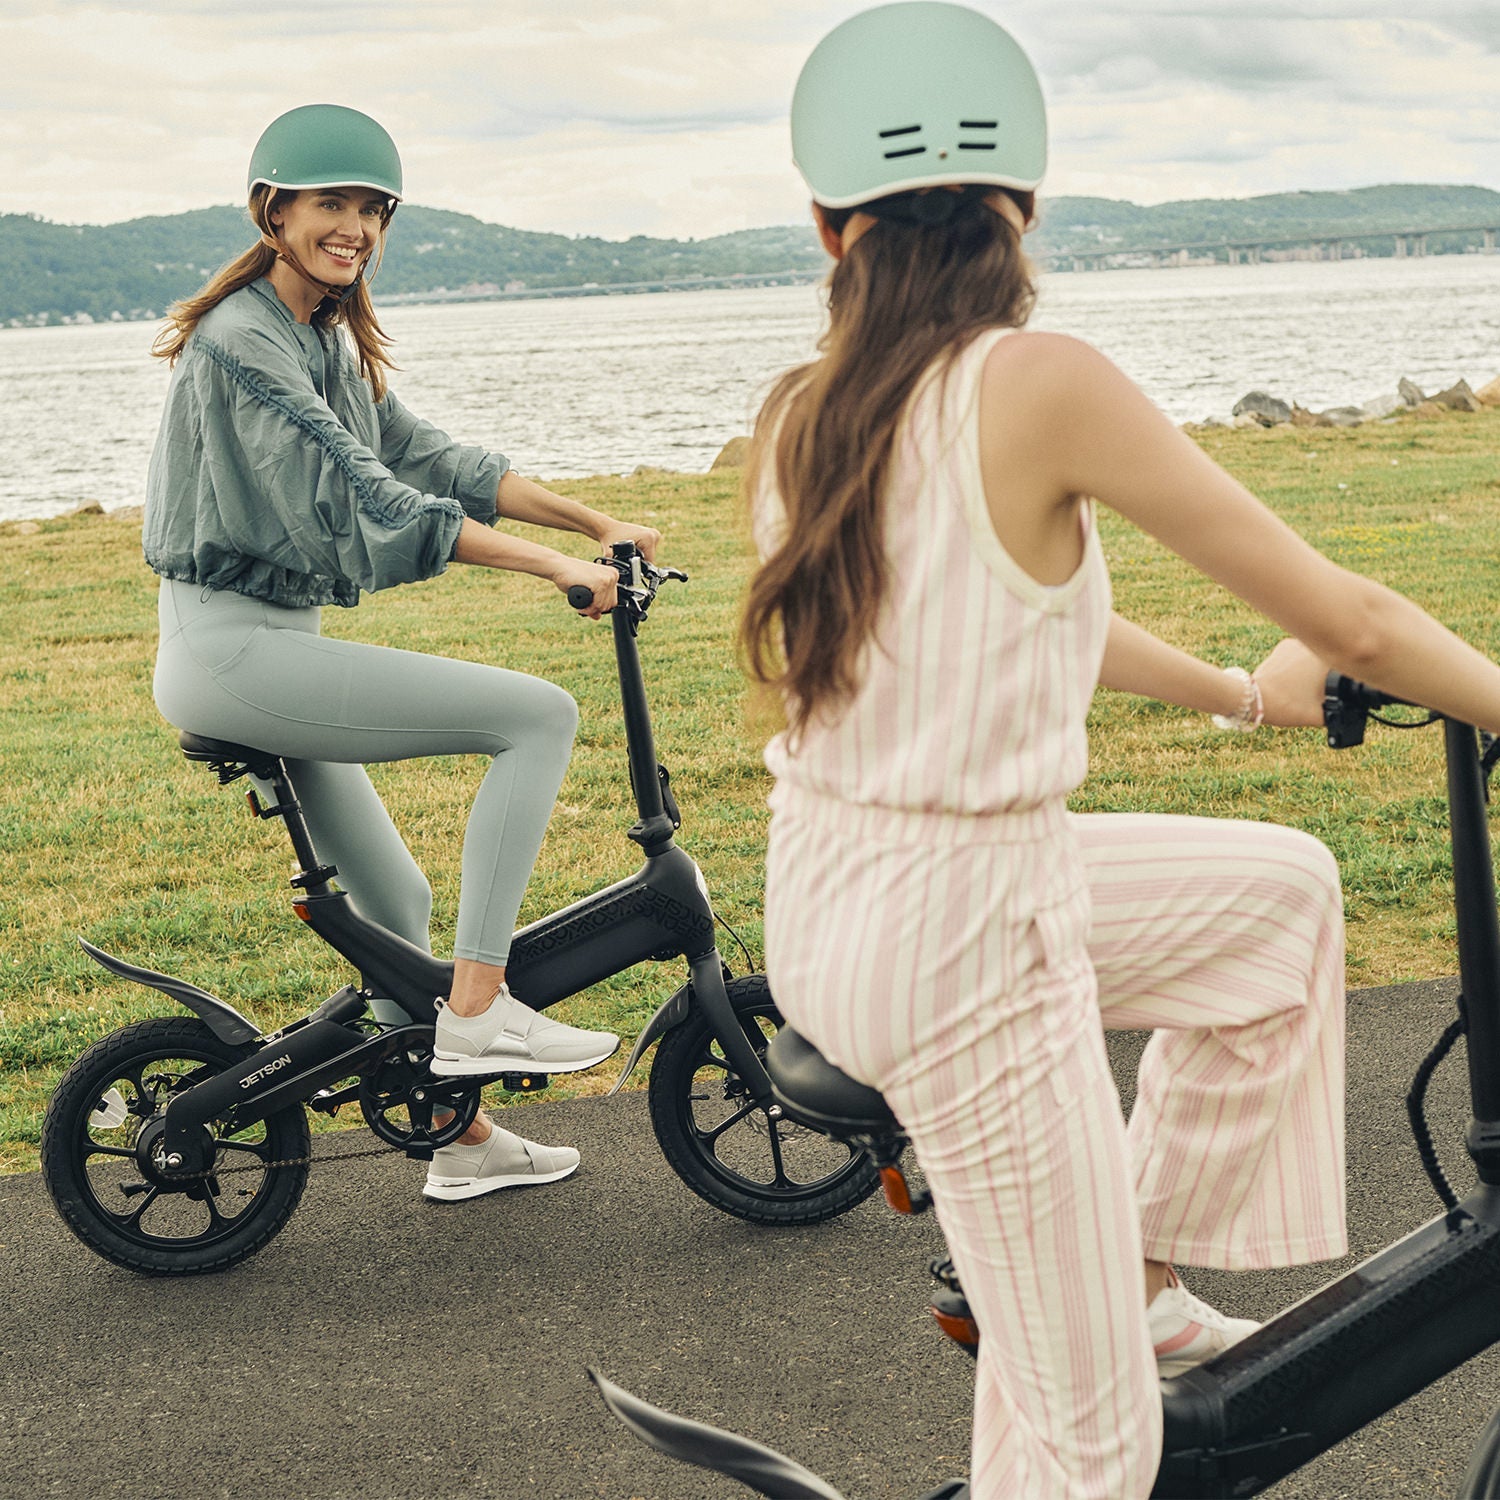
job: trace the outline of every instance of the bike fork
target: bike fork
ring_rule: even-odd
[[[701,1007],[713,1033],[723,1048],[725,1056],[743,1083],[749,1095],[760,1106],[779,1112],[779,1107],[774,1103],[771,1081],[756,1051],[735,1013],[726,988],[723,962],[716,946],[704,953],[688,959],[692,986],[696,1001]]]

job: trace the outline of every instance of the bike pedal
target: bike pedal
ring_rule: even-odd
[[[507,1072],[500,1075],[500,1086],[511,1093],[533,1093],[546,1088],[550,1083],[550,1074]]]

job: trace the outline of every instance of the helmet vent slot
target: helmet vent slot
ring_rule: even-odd
[[[920,124],[907,126],[882,130],[878,132],[879,138],[884,139],[918,133],[922,128]]]
[[[923,145],[904,149],[884,152],[885,159],[892,159],[925,153],[927,148]]]
[[[984,129],[993,130],[998,127],[998,122],[994,120],[979,121],[975,120],[963,120],[959,122],[959,129]]]
[[[959,142],[959,150],[971,150],[992,151],[996,149],[995,143],[991,142]]]

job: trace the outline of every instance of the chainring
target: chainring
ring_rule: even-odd
[[[435,1077],[431,1072],[432,1046],[429,1041],[411,1041],[385,1058],[360,1080],[358,1100],[367,1127],[381,1140],[399,1149],[426,1152],[453,1143],[471,1127],[480,1110],[482,1086],[477,1079]],[[434,1112],[451,1111],[451,1117],[439,1125],[433,1123]]]

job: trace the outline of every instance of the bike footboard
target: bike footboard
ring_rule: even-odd
[[[1162,1463],[1152,1495],[1163,1500],[1199,1500],[1256,1494],[1500,1339],[1500,1189],[1482,1186],[1462,1203],[1291,1308],[1222,1356],[1164,1385],[1165,1433]]]

